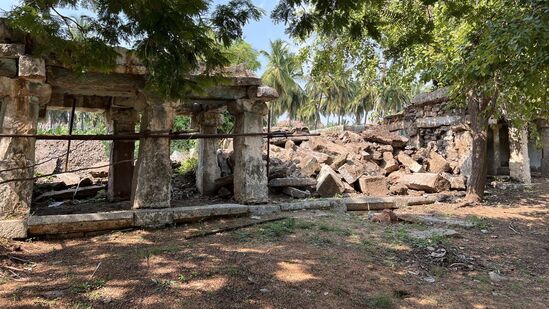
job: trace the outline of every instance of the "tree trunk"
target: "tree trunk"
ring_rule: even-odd
[[[475,95],[470,91],[467,97],[468,111],[471,121],[471,131],[473,139],[472,152],[472,167],[471,176],[468,181],[467,192],[466,199],[473,202],[481,202],[484,197],[484,192],[486,181],[488,167],[487,160],[487,146],[488,124],[488,117],[486,112],[486,108],[491,98],[479,97]]]
[[[361,125],[361,118],[362,118],[360,113],[358,112],[356,112],[355,115],[355,119],[356,125]]]

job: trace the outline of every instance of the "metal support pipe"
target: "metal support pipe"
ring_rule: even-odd
[[[270,166],[270,150],[271,132],[271,119],[272,115],[271,114],[271,109],[269,105],[267,124],[267,162],[266,167],[267,177],[269,176]]]
[[[167,133],[152,133],[145,132],[141,133],[96,135],[52,135],[30,134],[0,134],[0,138],[8,137],[9,138],[34,138],[38,140],[83,140],[87,141],[92,140],[102,140],[106,141],[111,140],[138,140],[142,138],[167,138],[175,140],[188,140],[197,139],[220,138],[227,138],[251,136],[261,136],[267,138],[283,138],[298,137],[317,136],[321,135],[317,133],[301,134],[294,134],[281,132],[261,133],[243,133],[221,134],[184,133],[180,133],[174,132],[166,134]]]
[[[69,131],[68,135],[71,136],[72,136],[74,121],[76,105],[76,98],[73,98],[73,102],[71,112],[69,124]],[[65,162],[65,171],[69,170],[68,169],[69,162],[69,158],[71,143],[71,139],[69,139],[68,142],[66,157]]]

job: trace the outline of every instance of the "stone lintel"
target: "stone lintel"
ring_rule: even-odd
[[[18,76],[21,78],[31,80],[36,80],[45,81],[46,77],[46,73],[45,60],[42,58],[37,58],[27,55],[20,55],[18,65]]]

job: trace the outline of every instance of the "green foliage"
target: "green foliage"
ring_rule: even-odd
[[[296,118],[299,106],[304,102],[305,98],[304,93],[297,80],[302,76],[301,64],[296,55],[290,52],[288,44],[281,40],[271,41],[271,52],[261,51],[261,53],[267,57],[268,61],[265,72],[262,77],[263,81],[266,85],[270,86],[277,90],[279,97],[271,106],[274,119],[276,119],[287,111],[290,121]]]
[[[183,175],[190,171],[195,170],[198,164],[198,160],[195,158],[190,158],[186,160],[185,160],[178,169],[178,173],[181,175]]]
[[[256,71],[262,66],[258,60],[259,52],[254,49],[249,43],[243,40],[238,40],[229,47],[225,49],[227,58],[231,65],[235,65],[244,64],[246,68],[252,71]]]
[[[181,139],[175,140],[175,139],[170,141],[170,147],[172,152],[177,150],[178,151],[186,152],[195,147],[196,143],[196,140],[185,140]],[[183,116],[179,115],[174,117],[174,121],[172,131],[186,131],[191,129],[191,118],[188,116]]]
[[[77,71],[109,71],[114,67],[117,53],[113,47],[125,43],[131,45],[132,49],[148,70],[146,89],[164,98],[178,99],[192,91],[196,92],[215,81],[208,77],[201,78],[191,77],[190,73],[199,69],[209,75],[214,69],[227,65],[229,61],[223,52],[223,48],[242,36],[242,27],[251,19],[257,19],[262,15],[262,11],[253,5],[250,0],[232,0],[214,7],[209,0],[170,0],[142,1],[93,0],[28,0],[22,2],[7,13],[9,23],[13,28],[32,34],[33,40],[32,52],[36,55],[47,56],[54,54],[59,61],[73,65]],[[77,19],[62,15],[58,9],[67,7],[75,9],[85,8],[94,12],[96,16],[87,16]]]

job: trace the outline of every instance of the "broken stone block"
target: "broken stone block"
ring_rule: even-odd
[[[339,168],[338,171],[346,182],[350,184],[352,184],[362,176],[364,172],[364,168],[363,165],[357,162],[348,160],[347,163],[346,163]]]
[[[388,152],[384,152],[383,155],[383,160],[381,166],[385,171],[388,174],[392,172],[396,171],[399,169],[399,165],[397,161],[393,157],[392,153]]]
[[[6,77],[13,78],[17,76],[17,61],[14,59],[12,59],[0,58],[0,76],[4,76]]]
[[[292,187],[284,187],[282,190],[283,193],[294,198],[299,199],[303,199],[308,198],[312,195],[311,194],[310,192],[306,190],[302,190]]]
[[[350,131],[346,131],[342,133],[341,133],[338,138],[344,143],[358,143],[364,141],[364,139],[360,134]]]
[[[419,163],[414,160],[408,155],[406,154],[402,151],[400,151],[397,155],[397,160],[401,163],[407,168],[408,168],[413,172],[418,173],[423,172],[423,167]]]
[[[288,177],[286,178],[281,178],[273,179],[269,181],[269,186],[272,187],[302,187],[313,186],[317,185],[317,181],[315,179],[309,178],[304,178]]]
[[[299,165],[299,166],[301,170],[301,175],[309,177],[317,173],[320,169],[320,165],[316,159],[316,158],[310,156],[306,156],[301,159]]]
[[[398,218],[394,212],[390,209],[384,209],[382,212],[376,213],[370,218],[370,221],[379,223],[383,223],[387,224],[392,223],[398,223]]]
[[[383,144],[389,145],[400,148],[405,146],[408,141],[408,138],[399,135],[391,132],[387,130],[374,130],[370,129],[362,132],[362,135],[365,140],[372,142],[377,142]]]
[[[392,195],[406,195],[408,192],[408,187],[405,185],[401,183],[397,183],[390,186],[389,190]]]
[[[19,62],[18,77],[26,79],[36,79],[41,80],[45,79],[46,75],[45,63],[44,59],[40,58],[35,58],[27,55],[23,55],[19,57]]]
[[[63,200],[80,199],[84,199],[96,196],[98,192],[107,189],[102,185],[100,186],[93,186],[78,188],[78,191],[76,188],[63,190],[59,191],[55,191],[47,192],[37,197],[36,201],[50,200],[59,201]]]
[[[363,176],[358,179],[359,183],[359,187],[362,193],[372,196],[385,196],[389,195],[389,191],[387,188],[387,181],[385,177],[381,176]]]
[[[348,153],[343,154],[339,155],[333,160],[333,161],[330,166],[332,169],[337,170],[344,164],[346,163],[348,157]]]
[[[5,58],[11,58],[16,59],[18,58],[25,53],[25,45],[23,44],[0,44],[0,57]]]
[[[454,190],[466,190],[466,178],[462,175],[453,175],[448,173],[444,173],[443,176],[446,179],[450,182],[450,188]]]
[[[319,136],[316,136],[309,139],[309,146],[312,150],[321,152],[330,155],[335,156],[348,153],[349,151],[345,146],[337,144],[323,137]]]
[[[356,191],[353,186],[352,186],[346,182],[343,182],[343,183],[345,187],[344,193],[356,193]]]
[[[435,173],[449,172],[451,169],[449,164],[444,157],[436,152],[437,151],[432,150],[429,155],[429,159],[427,160],[428,170],[430,172]]]
[[[376,161],[381,161],[383,158],[383,153],[379,151],[378,152],[377,150],[372,153],[372,159]]]
[[[22,239],[27,237],[27,232],[28,228],[26,219],[22,220],[19,219],[15,220],[0,220],[0,238],[13,239]]]
[[[363,175],[370,176],[380,176],[385,174],[384,170],[379,167],[375,162],[371,161],[367,161],[362,163],[363,167]]]
[[[410,189],[423,191],[431,193],[440,192],[446,191],[450,189],[450,182],[441,175],[433,173],[417,173],[413,174],[408,174],[399,176],[399,181],[404,184]]]
[[[290,150],[294,151],[298,148],[297,147],[293,141],[291,140],[287,140],[285,144],[285,147],[284,147],[286,150]]]
[[[332,169],[328,165],[323,165],[319,174],[317,181],[316,189],[318,193],[321,197],[333,197],[334,195],[344,193],[345,187],[338,174]]]
[[[61,173],[63,174],[58,174],[53,176],[52,182],[57,183],[63,183],[68,187],[75,186],[79,184],[81,179],[77,174],[73,173]]]

